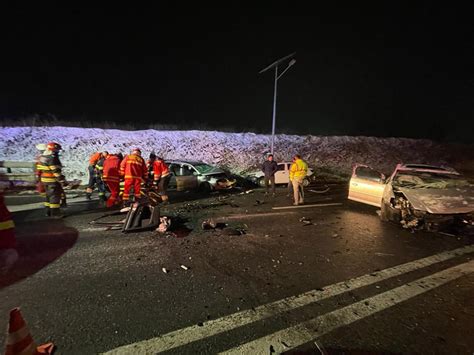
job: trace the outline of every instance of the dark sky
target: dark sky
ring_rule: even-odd
[[[344,7],[341,2],[329,5],[305,9],[289,3],[275,11],[276,3],[261,8],[227,5],[222,7],[190,8],[186,5],[134,9],[128,8],[30,8],[25,6],[3,10],[1,15],[0,90],[0,117],[17,117],[29,114],[52,114],[64,120],[89,120],[137,124],[173,124],[185,127],[230,128],[268,132],[271,128],[273,73],[258,74],[259,70],[280,57],[295,51],[297,63],[280,79],[277,114],[277,130],[296,133],[423,137],[443,140],[473,142],[474,62],[474,6],[467,2],[445,2],[443,7],[427,2],[397,3]]]

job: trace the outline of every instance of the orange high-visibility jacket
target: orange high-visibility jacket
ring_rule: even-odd
[[[126,156],[121,163],[120,168],[120,175],[127,179],[138,178],[142,179],[146,179],[147,175],[147,171],[146,164],[144,160],[141,156],[135,154],[131,154]]]
[[[95,153],[90,157],[89,164],[91,166],[95,166],[100,158],[101,158],[101,152],[97,152]]]
[[[116,155],[108,155],[103,164],[103,171],[102,180],[105,181],[114,181],[119,182],[120,180],[120,166],[121,162],[120,158]]]
[[[164,162],[160,160],[156,160],[153,165],[154,179],[154,181],[157,181],[161,179],[159,178],[169,175],[169,170],[168,166]]]

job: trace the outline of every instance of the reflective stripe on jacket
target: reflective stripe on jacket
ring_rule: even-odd
[[[302,178],[306,177],[307,173],[308,167],[307,163],[301,159],[296,159],[291,166],[290,170],[289,175],[290,180],[293,180],[293,178]]]
[[[169,169],[166,163],[165,162],[161,160],[156,160],[153,165],[154,181],[157,181],[161,179],[159,178],[169,175]]]
[[[115,155],[110,155],[104,160],[103,167],[103,173],[102,177],[103,181],[120,181],[120,164],[121,162],[119,157]]]
[[[61,179],[61,171],[62,167],[58,157],[55,155],[42,155],[39,159],[38,163],[36,164],[36,168],[40,177],[40,182],[48,184],[59,182]]]
[[[142,157],[138,155],[134,154],[129,154],[131,155],[126,156],[121,163],[120,168],[120,175],[127,179],[138,178],[142,179],[146,179],[147,173],[146,163]]]

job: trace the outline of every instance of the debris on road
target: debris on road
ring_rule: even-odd
[[[179,266],[184,270],[188,270],[190,268],[184,265]]]
[[[160,217],[160,224],[156,230],[156,231],[160,233],[164,233],[170,228],[171,224],[171,219],[165,216],[164,217]]]
[[[254,205],[254,206],[258,206],[259,205],[264,204],[264,201],[258,200],[254,200],[256,201]]]
[[[201,224],[201,228],[204,230],[223,229],[228,226],[226,223],[219,222],[215,222],[215,220],[211,218],[204,220],[203,221]]]
[[[215,221],[211,218],[209,219],[203,220],[201,226],[203,230],[215,229],[217,225]]]
[[[312,225],[314,224],[312,223],[310,218],[304,217],[300,218],[299,221],[303,223],[303,226],[307,226]]]
[[[168,270],[167,269],[163,267],[162,270],[162,272],[166,274],[167,272],[168,274]]]

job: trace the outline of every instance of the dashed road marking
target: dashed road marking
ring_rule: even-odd
[[[297,296],[293,296],[247,310],[242,311],[196,325],[173,331],[158,337],[119,347],[108,352],[105,354],[156,353],[172,349],[228,331],[286,312],[356,289],[363,287],[394,277],[463,255],[474,252],[474,244],[461,248],[444,252],[372,273],[330,285],[323,288],[306,292]]]

